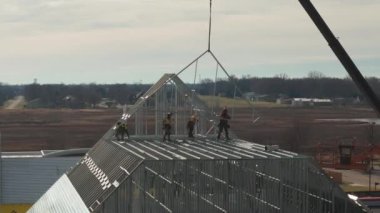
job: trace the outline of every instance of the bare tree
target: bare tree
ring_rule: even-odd
[[[326,77],[322,72],[318,71],[310,71],[307,76],[308,78],[315,79],[319,79],[326,78]]]

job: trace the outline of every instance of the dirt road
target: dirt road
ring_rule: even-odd
[[[8,103],[6,103],[4,108],[7,109],[19,109],[23,108],[25,103],[25,99],[24,96],[17,96],[13,99],[6,102]]]

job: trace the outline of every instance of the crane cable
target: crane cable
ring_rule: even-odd
[[[209,29],[208,44],[208,51],[210,51],[211,34],[211,23],[212,9],[212,0],[210,0],[210,8],[209,23]]]
[[[211,44],[211,27],[212,7],[212,0],[210,0],[210,7],[209,12],[210,10],[209,22],[209,26],[208,45],[208,49],[187,65],[174,75],[178,76],[190,66],[194,63],[198,63],[198,60],[203,57],[206,53],[210,53],[211,55],[217,63],[219,65],[216,67],[220,67],[225,74],[226,74],[228,78],[234,85],[238,93],[243,94],[239,87],[238,87],[236,82],[234,78],[230,75],[219,61],[211,50],[210,48]],[[255,124],[260,118],[260,116],[256,116],[255,110],[253,105],[249,100],[245,99],[248,105],[252,107],[252,124]]]

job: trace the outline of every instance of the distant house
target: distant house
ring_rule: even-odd
[[[291,101],[291,105],[295,107],[315,106],[331,106],[333,102],[332,101],[331,99],[327,99],[309,98],[293,98]]]
[[[97,104],[96,105],[97,108],[115,108],[117,106],[117,102],[114,100],[112,100],[108,98],[102,98],[100,102]]]
[[[312,99],[314,106],[331,106],[333,103],[331,99]]]

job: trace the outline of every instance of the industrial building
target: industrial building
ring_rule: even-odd
[[[117,141],[114,135],[115,127],[111,128],[77,164],[65,174],[36,202],[28,212],[32,213],[43,212],[293,212],[327,212],[345,213],[354,212],[367,212],[366,208],[356,201],[351,199],[308,157],[280,149],[276,146],[266,146],[242,140],[233,135],[233,140],[216,140],[216,115],[194,94],[189,93],[190,89],[174,74],[166,74],[145,93],[130,110],[122,115],[119,122],[126,122],[130,119],[139,120],[129,127],[135,134],[129,139]],[[163,143],[161,134],[162,120],[167,111],[160,109],[169,108],[175,114],[174,141]],[[195,108],[199,113],[200,125],[198,125],[195,139],[190,139],[185,136],[184,122]]]

